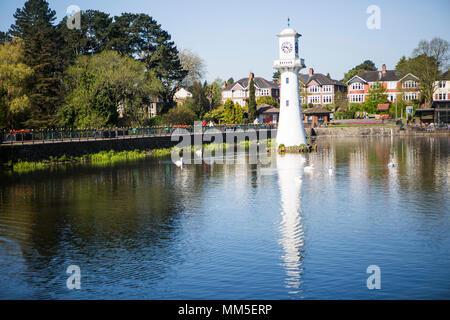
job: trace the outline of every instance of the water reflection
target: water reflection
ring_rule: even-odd
[[[304,240],[304,236],[301,213],[301,193],[303,181],[303,170],[306,160],[304,155],[298,154],[288,154],[284,155],[279,155],[276,160],[277,164],[279,189],[281,197],[281,210],[282,219],[279,230],[281,235],[280,242],[285,253],[281,256],[286,276],[285,281],[286,287],[290,294],[295,294],[300,292],[301,278],[303,272],[302,263]]]
[[[390,285],[381,291],[382,298],[449,298],[450,260],[450,192],[450,139],[446,137],[401,138],[375,137],[332,139],[317,139],[319,152],[307,155],[306,164],[303,155],[276,155],[272,166],[235,163],[187,165],[181,171],[167,159],[138,161],[102,167],[87,166],[69,167],[17,176],[8,176],[0,178],[0,298],[114,298],[199,298],[222,299],[356,298],[369,299],[375,296],[364,286],[366,266],[375,263],[390,269],[386,279]],[[66,277],[65,268],[71,264],[80,264],[83,276],[81,292],[68,292],[65,286]],[[303,174],[303,167],[313,162],[316,168],[312,174]],[[394,168],[387,167],[391,159],[397,164]],[[334,174],[329,176],[328,167],[334,167]]]

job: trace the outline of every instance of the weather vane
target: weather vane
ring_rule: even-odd
[[[288,27],[290,27],[290,18],[288,16]]]

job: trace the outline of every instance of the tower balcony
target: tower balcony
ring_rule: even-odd
[[[294,67],[301,69],[306,67],[304,60],[305,59],[283,59],[275,60],[274,63],[274,67],[275,69],[292,68],[296,68]]]

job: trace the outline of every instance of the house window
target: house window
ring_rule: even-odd
[[[446,93],[439,93],[438,95],[438,99],[436,100],[446,100]]]
[[[358,82],[354,83],[352,83],[350,87],[351,90],[363,90],[363,84]]]
[[[310,93],[314,93],[319,92],[319,87],[317,86],[310,86],[308,89],[308,90]]]
[[[352,103],[359,103],[364,102],[364,95],[362,94],[356,94],[352,95],[349,95],[349,101]]]
[[[286,78],[286,84],[289,84],[289,78]]]
[[[323,92],[332,92],[332,86],[328,85],[324,86],[323,87]]]
[[[286,107],[290,106],[289,105],[289,100],[286,100]]]
[[[438,85],[441,89],[446,87],[446,81],[439,81]]]
[[[388,96],[388,100],[392,102],[396,101],[396,94],[389,94]]]
[[[407,80],[409,81],[405,81],[403,84],[403,88],[417,88],[417,82],[412,80]]]
[[[418,94],[417,96],[417,92],[406,92],[408,93],[404,93],[404,99],[408,101],[415,100],[417,100]]]
[[[308,96],[308,104],[312,103],[313,104],[319,104],[320,102],[320,96],[316,96],[318,95],[314,96]]]
[[[332,96],[330,95],[326,95],[322,97],[323,103],[324,104],[328,104],[332,103]]]
[[[387,89],[396,89],[396,82],[394,81],[391,81],[387,82]]]

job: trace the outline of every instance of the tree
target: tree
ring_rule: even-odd
[[[24,47],[23,40],[17,39],[10,42],[6,42],[0,46],[0,128],[6,128],[10,129],[23,127],[21,122],[26,119],[30,104],[29,98],[26,92],[26,83],[34,71],[24,63]]]
[[[204,61],[197,55],[186,49],[179,53],[180,60],[183,70],[187,71],[187,74],[182,83],[183,86],[189,87],[193,85],[195,81],[199,82],[203,79],[205,72],[206,67]]]
[[[334,102],[334,107],[335,111],[340,110],[346,110],[347,108],[348,100],[347,95],[345,92],[339,91],[335,93]]]
[[[249,88],[248,108],[248,118],[250,123],[252,123],[255,121],[256,117],[256,106],[255,89],[254,82],[253,78],[250,79]]]
[[[227,86],[231,85],[235,82],[233,78],[231,76],[227,81]]]
[[[133,125],[142,124],[147,116],[143,107],[148,96],[155,94],[159,89],[160,84],[152,72],[147,72],[144,64],[129,57],[121,57],[116,51],[106,51],[93,56],[79,56],[74,65],[66,71],[64,81],[67,94],[66,103],[61,109],[59,115],[62,126],[74,128],[96,128],[116,126],[120,111]]]
[[[270,105],[274,107],[279,108],[279,104],[278,103],[273,97],[269,96],[261,96],[256,99],[256,105],[259,106],[263,104],[265,104]]]
[[[11,38],[8,33],[7,33],[0,31],[0,44],[4,44],[6,42],[11,41]]]
[[[366,71],[376,71],[377,69],[374,63],[370,60],[365,60],[364,62],[356,66],[350,70],[345,74],[343,82],[346,83],[352,78],[356,75],[360,74]]]
[[[197,81],[195,81],[193,85],[190,89],[190,91],[192,94],[192,98],[187,98],[185,102],[185,106],[192,110],[196,114],[197,118],[201,119],[205,113],[209,111],[209,103],[206,96],[206,86]]]
[[[395,70],[400,71],[406,70],[405,69],[405,67],[407,62],[407,58],[404,56],[402,56],[398,62],[395,68]]]
[[[420,79],[420,88],[422,96],[428,106],[433,100],[433,94],[436,89],[436,83],[439,77],[447,68],[449,59],[449,45],[448,41],[439,38],[435,38],[428,42],[424,40],[419,42],[418,47],[414,50],[411,58],[407,59],[403,56],[397,64],[396,69],[404,75],[411,73]]]
[[[278,70],[274,72],[273,75],[273,82],[278,82],[281,76],[281,74],[279,70]]]
[[[242,108],[238,103],[233,103],[232,99],[227,99],[224,105],[223,110],[223,114],[222,118],[225,123],[232,124],[239,124],[243,122],[244,114],[244,112]]]
[[[180,105],[176,107],[175,107],[170,110],[163,116],[163,120],[166,124],[171,125],[192,125],[197,118],[195,114],[192,110],[185,106]]]
[[[11,26],[10,33],[13,37],[23,39],[24,43],[24,58],[28,66],[32,68],[33,74],[29,82],[28,94],[30,99],[32,116],[26,124],[31,127],[51,126],[55,126],[54,116],[61,101],[60,89],[62,70],[63,72],[63,57],[60,55],[63,44],[63,39],[53,24],[56,18],[56,12],[50,9],[48,3],[43,0],[28,0],[24,5],[23,9],[18,9],[14,15],[16,20],[14,25]]]
[[[63,18],[58,27],[66,43],[66,55],[70,55],[73,59],[80,55],[91,55],[96,54],[111,48],[112,44],[111,40],[113,19],[109,14],[96,10],[81,11],[81,30],[67,28],[67,17]]]
[[[386,88],[383,86],[377,81],[369,90],[368,92],[368,96],[366,101],[364,104],[365,111],[369,113],[375,113],[377,112],[378,104],[386,103],[387,99]]]

